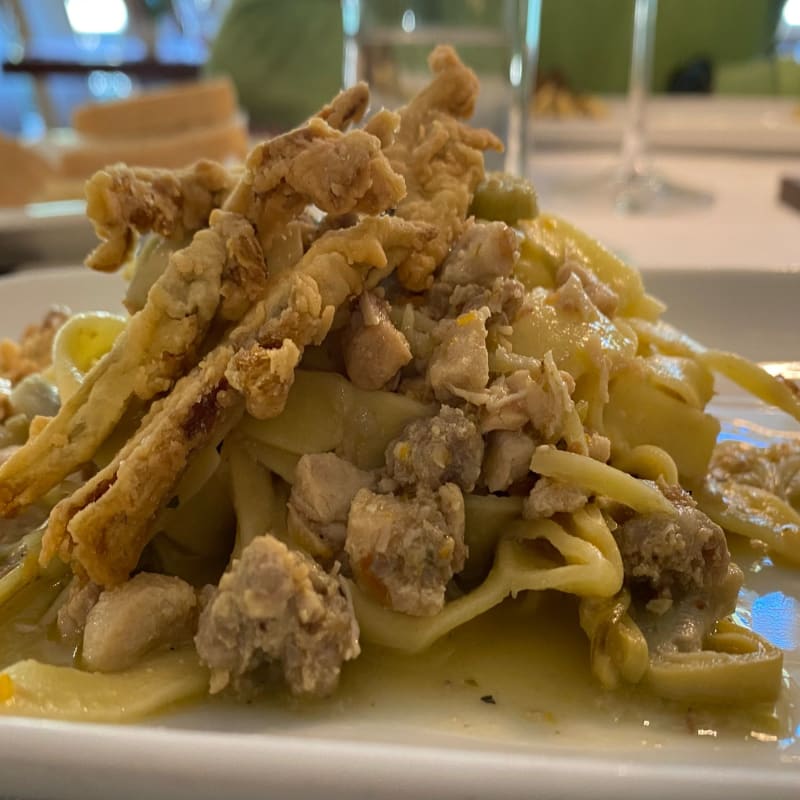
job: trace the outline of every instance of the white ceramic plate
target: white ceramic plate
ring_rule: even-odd
[[[318,706],[299,706],[279,697],[251,706],[209,702],[133,726],[103,726],[0,717],[0,794],[30,798],[254,798],[337,799],[450,798],[670,798],[682,795],[710,800],[762,796],[775,800],[800,797],[800,713],[797,690],[800,679],[800,575],[776,567],[745,547],[736,556],[748,575],[742,602],[755,627],[785,648],[788,689],[782,702],[783,725],[720,714],[705,726],[694,710],[667,711],[658,702],[606,694],[595,688],[588,676],[585,644],[578,633],[549,648],[523,642],[502,637],[504,618],[495,618],[438,645],[428,654],[390,669],[367,654],[352,665],[338,698]],[[720,343],[764,360],[787,359],[788,343],[774,351],[772,343],[797,327],[794,305],[785,295],[800,296],[800,274],[786,281],[779,273],[660,273],[655,289],[675,304],[685,295],[714,288],[715,302],[737,310],[732,318],[711,306],[698,315],[693,305],[681,322],[690,333],[724,340]],[[119,309],[120,278],[61,268],[0,279],[0,335],[14,335],[55,301],[75,309]],[[728,417],[746,416],[773,427],[789,426],[787,419],[736,394],[716,399],[716,407]],[[758,305],[772,311],[756,317],[757,330],[741,325],[741,310],[753,307],[753,282],[759,286]],[[560,620],[547,618],[540,623],[557,631]],[[496,703],[480,702],[489,693]]]
[[[800,117],[797,113],[798,103],[797,98],[745,97],[719,97],[703,95],[655,96],[648,103],[648,134],[650,143],[657,148],[724,150],[758,153],[800,153]],[[565,147],[576,146],[619,146],[626,117],[625,99],[617,97],[600,98],[606,106],[607,115],[597,119],[532,117],[530,129],[536,145]]]

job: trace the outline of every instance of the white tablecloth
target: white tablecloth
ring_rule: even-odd
[[[565,217],[602,241],[641,268],[679,267],[684,268],[725,267],[739,269],[800,269],[800,213],[781,204],[778,199],[780,177],[788,175],[800,176],[800,157],[778,157],[703,153],[657,154],[654,161],[657,171],[676,183],[709,191],[714,195],[713,203],[707,208],[687,210],[666,215],[621,215],[608,205],[578,200],[567,200],[555,193],[554,186],[561,182],[599,175],[606,171],[610,175],[616,162],[614,154],[607,151],[582,151],[543,150],[531,154],[529,172],[539,192],[542,208]]]

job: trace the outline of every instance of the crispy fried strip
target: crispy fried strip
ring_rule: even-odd
[[[151,524],[169,499],[192,454],[210,441],[242,411],[246,400],[229,389],[225,374],[235,354],[253,346],[281,348],[290,339],[300,352],[304,346],[325,337],[336,308],[385,276],[409,250],[421,248],[435,232],[428,227],[389,217],[371,217],[346,230],[329,232],[320,238],[292,271],[272,278],[266,293],[222,343],[176,385],[170,395],[153,407],[138,431],[111,464],[53,510],[43,544],[41,560],[46,564],[55,553],[73,560],[73,568],[101,584],[110,586],[125,580],[136,565],[142,550],[152,535]],[[295,373],[278,360],[272,396],[266,414],[280,414]]]
[[[100,271],[115,271],[130,256],[137,234],[153,231],[166,238],[184,239],[206,226],[211,212],[222,206],[239,178],[238,173],[210,160],[202,160],[186,168],[175,170],[129,167],[123,164],[110,166],[94,174],[86,183],[87,214],[101,242],[86,260],[87,266]],[[363,117],[369,102],[369,92],[366,84],[361,83],[341,92],[316,115],[334,129],[343,131]]]
[[[154,521],[154,508],[161,509],[161,495],[171,496],[186,464],[187,455],[207,443],[209,432],[220,424],[233,425],[242,412],[239,396],[227,387],[223,372],[231,353],[230,348],[218,348],[178,382],[168,396],[154,404],[137,433],[123,448],[110,464],[53,509],[48,524],[48,548],[54,541],[52,532],[75,526],[83,535],[74,542],[73,560],[84,565],[87,574],[100,585],[113,585],[127,578],[129,571],[120,576],[106,566],[115,563],[131,563],[133,569],[149,537],[146,532]],[[152,449],[140,446],[144,437],[157,446]],[[113,532],[124,527],[129,536],[113,536]],[[51,552],[44,547],[40,558],[49,560]]]
[[[267,282],[267,270],[262,252],[253,228],[241,215],[216,209],[211,212],[210,224],[224,238],[227,255],[221,278],[219,315],[221,319],[228,321],[237,321],[242,318],[253,302],[263,295]]]
[[[366,83],[361,82],[342,91],[328,104],[319,111],[316,116],[323,120],[334,129],[341,131],[347,130],[351,125],[356,124],[362,119],[368,107],[369,101],[369,89]]]
[[[89,372],[80,388],[64,405],[44,430],[0,466],[0,516],[11,516],[40,497],[81,464],[89,461],[120,419],[133,395],[146,401],[169,388],[175,376],[194,364],[195,352],[217,311],[222,275],[227,259],[225,238],[213,227],[197,233],[188,247],[173,254],[164,273],[151,288],[145,307],[132,318],[110,352]]]
[[[386,148],[386,154],[395,170],[405,177],[408,192],[395,211],[403,219],[426,221],[436,226],[439,234],[420,252],[413,252],[398,268],[398,277],[405,287],[418,292],[425,289],[432,283],[432,274],[462,229],[475,189],[484,176],[483,151],[489,149],[502,150],[502,144],[490,131],[473,129],[457,120],[472,116],[479,86],[476,75],[461,63],[452,47],[438,46],[428,60],[435,79],[400,111],[400,127],[394,142]]]
[[[186,371],[219,306],[220,291],[223,295],[222,318],[237,319],[251,300],[266,288],[263,282],[251,287],[248,281],[262,269],[257,243],[245,221],[229,208],[226,213],[212,214],[212,228],[197,232],[190,246],[173,254],[165,271],[151,289],[145,307],[135,315],[113,349],[87,377],[82,387],[65,405],[44,431],[0,467],[0,516],[9,516],[35,500],[78,466],[91,458],[121,417],[132,395],[147,400],[169,388],[175,376]],[[341,135],[320,119],[310,125],[277,138],[254,151],[258,169],[244,176],[234,194],[246,199],[257,186],[256,198],[265,208],[282,210],[263,224],[274,232],[277,217],[286,225],[288,208],[301,212],[309,198],[324,210],[343,208],[376,214],[398,203],[405,189],[404,181],[391,170],[377,138],[358,130]],[[244,201],[242,208],[252,216],[253,208]],[[301,187],[307,187],[311,193],[305,200]]]
[[[361,130],[355,130],[343,135],[319,118],[312,118],[307,125],[278,138],[261,143],[248,156],[243,177],[226,202],[224,209],[240,213],[255,225],[262,247],[267,258],[273,240],[284,231],[288,222],[302,212],[308,204],[314,204],[323,211],[337,216],[353,212],[375,214],[393,206],[405,193],[405,182],[390,166],[381,149],[381,140]]]
[[[128,258],[135,242],[135,233],[153,231],[167,238],[183,239],[207,225],[210,212],[220,205],[233,187],[236,178],[220,164],[207,160],[201,160],[189,167],[179,170],[132,168],[122,164],[111,166],[94,174],[86,183],[87,214],[101,242],[86,259],[87,266],[100,271],[114,271]]]

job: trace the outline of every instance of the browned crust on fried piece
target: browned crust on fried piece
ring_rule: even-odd
[[[294,270],[273,278],[263,299],[253,306],[238,326],[199,365],[177,383],[170,395],[153,407],[135,435],[111,463],[53,510],[43,544],[41,560],[46,563],[56,554],[73,561],[73,568],[103,586],[123,582],[135,567],[142,550],[152,535],[152,523],[171,496],[193,453],[219,435],[220,429],[242,412],[246,400],[229,389],[225,374],[235,354],[253,347],[284,347],[289,338],[300,353],[305,345],[324,338],[337,308],[388,273],[409,250],[421,247],[434,232],[429,228],[390,217],[369,217],[350,229],[328,232],[315,243]],[[295,374],[279,365],[271,387],[270,402],[264,413],[276,415],[281,411]],[[203,410],[205,423],[194,425],[198,408]]]
[[[87,266],[100,271],[115,271],[130,256],[138,234],[154,232],[168,239],[183,240],[207,225],[211,211],[222,206],[240,176],[217,162],[203,159],[184,169],[175,170],[135,167],[118,164],[98,171],[86,182],[87,214],[101,242],[86,260]],[[343,131],[363,117],[369,102],[369,92],[366,84],[361,83],[340,93],[316,115],[334,129]]]
[[[398,277],[405,287],[414,291],[424,290],[431,284],[433,272],[444,258],[463,226],[475,189],[484,176],[483,150],[502,150],[502,143],[489,131],[471,128],[458,120],[472,116],[479,86],[476,75],[462,63],[452,48],[439,45],[428,60],[435,79],[400,112],[400,127],[393,143],[386,147],[386,153],[394,169],[405,177],[408,192],[395,211],[403,219],[427,221],[437,228],[438,234],[422,251],[413,253],[398,268]]]
[[[316,116],[323,120],[334,129],[341,131],[347,130],[350,126],[358,123],[363,117],[369,105],[369,89],[366,83],[361,82],[342,91],[328,104],[319,111]]]
[[[222,318],[238,319],[248,304],[266,289],[258,243],[245,218],[230,208],[212,215],[211,228],[197,232],[190,246],[172,255],[166,270],[150,290],[145,307],[135,315],[111,351],[86,378],[82,386],[39,437],[27,444],[0,468],[0,516],[9,516],[35,500],[80,464],[90,459],[121,417],[132,394],[144,400],[169,389],[175,377],[195,363],[198,348],[218,310],[221,292],[223,296]],[[404,181],[393,172],[381,150],[379,139],[361,131],[338,133],[320,119],[311,125],[270,141],[266,150],[256,147],[258,170],[248,171],[240,183],[244,214],[254,219],[249,180],[269,188],[255,194],[257,208],[281,210],[262,224],[274,233],[278,216],[285,226],[289,209],[299,213],[310,200],[327,212],[341,208],[378,213],[397,204],[405,191]],[[310,188],[311,196],[304,197],[293,186]],[[248,281],[255,276],[257,283],[251,286]]]
[[[224,274],[233,275],[240,268],[228,262],[236,255],[230,252],[223,233],[231,221],[220,216],[219,224],[198,232],[189,246],[172,254],[166,270],[150,290],[145,307],[132,318],[110,352],[87,375],[78,391],[64,404],[57,415],[38,436],[31,440],[0,467],[0,516],[11,516],[40,497],[80,465],[90,460],[121,418],[133,396],[145,401],[170,388],[175,377],[196,362],[198,348],[217,312]]]
[[[167,397],[153,405],[137,433],[120,452],[111,464],[53,509],[48,524],[47,541],[43,547],[42,556],[49,559],[54,541],[53,532],[73,527],[82,534],[66,543],[72,548],[71,557],[95,583],[106,586],[123,582],[135,566],[150,536],[149,529],[162,505],[161,495],[171,496],[185,467],[188,456],[206,443],[209,433],[220,421],[237,419],[241,412],[238,395],[227,388],[223,373],[231,350],[217,349],[200,363],[190,374],[180,379]],[[131,564],[124,574],[114,569],[116,564]],[[153,444],[153,448],[142,447],[142,438]],[[123,528],[126,535],[118,535]]]
[[[213,161],[201,160],[189,167],[178,170],[156,169],[115,165],[95,173],[86,183],[87,214],[101,242],[86,259],[87,266],[100,271],[114,271],[129,257],[135,242],[135,234],[153,231],[166,238],[182,240],[207,225],[211,211],[220,206],[234,186],[235,178],[225,167]]]
[[[242,179],[226,202],[225,209],[240,213],[254,224],[267,259],[271,243],[285,228],[288,222],[299,215],[310,203],[323,211],[337,216],[354,212],[377,214],[391,207],[405,194],[405,182],[390,166],[381,149],[381,140],[361,130],[355,130],[343,135],[319,118],[313,118],[308,124],[285,135],[258,145],[248,157]]]

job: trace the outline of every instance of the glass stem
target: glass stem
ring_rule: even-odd
[[[628,96],[628,118],[623,136],[620,169],[620,180],[629,180],[647,174],[646,106],[652,80],[655,26],[658,0],[635,0],[632,49]]]

